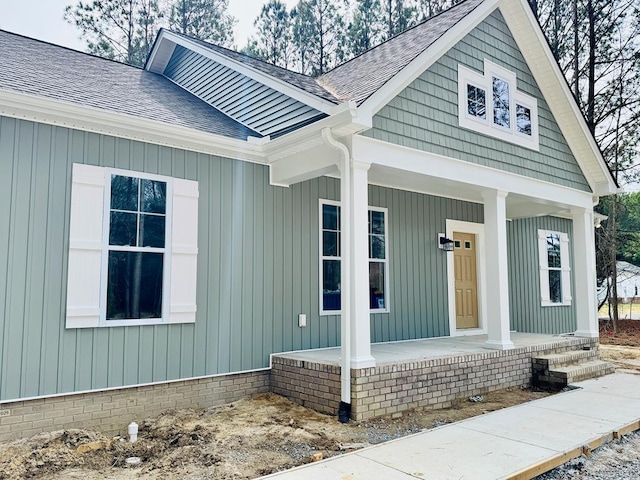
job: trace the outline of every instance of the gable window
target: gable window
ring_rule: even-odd
[[[516,74],[485,59],[484,64],[484,75],[461,65],[458,66],[459,126],[534,150],[539,150],[537,100],[517,89],[517,81]],[[487,101],[487,92],[491,93]],[[487,115],[487,108],[491,109]]]
[[[567,305],[571,304],[570,268],[569,249],[569,241],[567,233],[542,230],[538,230],[538,237],[539,262],[540,266],[540,282],[541,300],[542,306]]]
[[[320,204],[320,273],[321,277],[320,308],[321,315],[337,314],[341,309],[341,295],[340,204],[332,201],[322,200]],[[368,213],[369,284],[369,297],[370,309],[372,313],[382,313],[388,311],[388,258],[387,233],[387,210],[383,208],[370,207]]]
[[[471,84],[467,84],[467,112],[469,116],[485,119],[486,117],[486,90]]]
[[[509,84],[508,82],[494,76],[492,80],[493,96],[493,123],[498,126],[510,128],[510,107]]]
[[[67,291],[67,328],[76,328],[194,322],[196,309],[195,301],[197,257],[197,220],[198,198],[197,182],[143,173],[74,164],[73,171]]]

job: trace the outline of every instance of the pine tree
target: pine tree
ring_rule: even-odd
[[[357,0],[353,16],[353,19],[348,28],[348,41],[349,45],[348,50],[351,55],[358,55],[378,44],[382,41],[383,20],[380,13],[381,9],[380,0]]]
[[[345,45],[343,41],[345,34],[345,26],[341,11],[333,0],[300,0],[297,6],[292,10],[291,15],[293,22],[293,46],[300,72],[307,74],[319,75],[325,72],[343,60],[345,56]]]
[[[413,26],[418,22],[418,11],[415,5],[409,0],[382,0],[382,9],[385,27],[383,33],[384,40],[391,38]]]
[[[162,16],[156,0],[93,0],[89,2],[79,1],[75,6],[71,5],[66,7],[64,16],[65,20],[79,28],[86,42],[90,53],[140,66],[144,63],[156,33],[158,21]]]
[[[231,47],[234,42],[233,29],[236,22],[235,18],[227,13],[229,0],[174,0],[170,7],[169,28],[185,35],[222,46]]]
[[[290,20],[290,15],[287,10],[286,5],[279,0],[271,0],[262,7],[260,15],[255,19],[254,24],[257,30],[257,38],[250,38],[247,46],[244,50],[245,53],[273,64],[284,68],[288,68],[292,62],[292,30]]]

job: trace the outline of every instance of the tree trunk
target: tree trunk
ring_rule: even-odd
[[[587,109],[586,115],[588,127],[591,133],[595,135],[595,75],[596,53],[597,40],[595,31],[596,15],[593,3],[593,0],[587,0],[587,11],[589,26],[589,50],[588,55],[589,59],[588,70],[588,86]],[[617,307],[615,309],[617,312]]]

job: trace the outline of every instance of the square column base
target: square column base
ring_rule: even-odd
[[[515,348],[515,344],[513,342],[509,341],[504,342],[488,340],[484,345],[484,348],[488,349],[499,350],[509,350]]]
[[[577,337],[592,338],[599,338],[599,332],[590,330],[578,330],[573,333],[573,335]]]
[[[371,368],[376,366],[376,362],[374,356],[362,356],[364,357],[352,358],[351,361],[351,369],[356,369]]]

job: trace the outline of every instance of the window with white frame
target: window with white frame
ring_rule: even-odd
[[[320,314],[326,315],[339,313],[341,306],[341,293],[340,206],[339,202],[323,200],[320,204],[320,282],[321,286],[320,299]],[[382,313],[388,311],[388,254],[387,229],[387,209],[370,206],[368,213],[369,284],[369,291],[370,309],[372,313]]]
[[[538,237],[539,260],[540,270],[540,282],[541,302],[542,306],[571,305],[570,267],[569,248],[569,239],[567,234],[559,232],[543,230],[538,230]]]
[[[458,66],[459,126],[469,129],[535,150],[539,149],[537,99],[518,90],[516,74],[485,59],[484,64],[484,73],[482,74],[460,65]]]
[[[198,196],[197,182],[137,172],[74,164],[73,172],[67,298],[67,328],[78,328],[166,323],[189,323],[195,321],[195,292],[197,252],[197,218]]]

